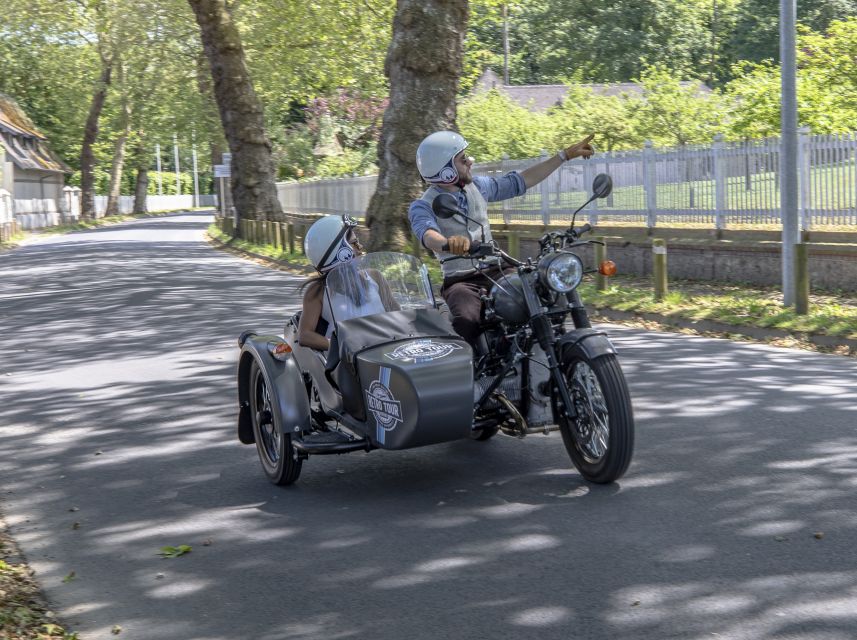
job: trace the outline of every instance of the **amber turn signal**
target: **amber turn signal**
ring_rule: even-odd
[[[598,272],[603,275],[608,277],[613,276],[617,273],[617,269],[616,264],[610,260],[606,260],[600,263]]]
[[[279,355],[284,355],[292,352],[292,349],[290,345],[286,343],[278,343],[274,348],[272,353],[276,356]]]

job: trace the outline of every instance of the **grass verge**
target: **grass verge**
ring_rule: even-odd
[[[597,308],[607,308],[638,313],[654,313],[668,318],[680,318],[693,321],[708,320],[738,327],[746,326],[764,329],[775,329],[794,334],[812,334],[857,339],[857,299],[833,293],[816,293],[811,296],[809,314],[797,315],[792,307],[784,307],[782,293],[772,288],[762,288],[722,283],[706,283],[686,281],[670,281],[669,292],[662,301],[654,301],[651,282],[643,278],[622,276],[613,278],[607,290],[598,292],[592,283],[585,284],[580,291],[585,301]]]
[[[286,266],[292,266],[304,268],[311,268],[312,266],[306,256],[300,251],[291,252],[271,245],[260,245],[239,238],[235,238],[223,232],[216,224],[211,224],[207,231],[209,236],[232,249],[255,254],[276,261],[286,263]]]
[[[0,520],[0,640],[78,640],[77,634],[69,632],[59,625],[49,610],[33,577],[33,573],[23,561],[13,541],[8,535],[2,520]]]

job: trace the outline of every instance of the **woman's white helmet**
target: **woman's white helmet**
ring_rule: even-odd
[[[348,241],[348,232],[357,226],[357,221],[349,216],[328,215],[317,220],[307,231],[304,242],[305,253],[311,262],[318,271],[324,273],[340,263],[348,262],[355,257],[354,249]]]
[[[438,184],[453,184],[457,182],[459,177],[453,161],[454,157],[468,146],[467,142],[460,134],[450,131],[438,131],[427,136],[420,144],[417,150],[416,157],[417,166],[420,174],[426,182]]]

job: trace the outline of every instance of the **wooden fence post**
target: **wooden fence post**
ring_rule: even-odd
[[[519,232],[515,231],[508,231],[508,252],[513,258],[520,259],[520,236]]]
[[[654,287],[654,299],[661,302],[668,293],[667,266],[667,249],[665,240],[661,239],[653,239],[653,265]]]
[[[594,236],[589,239],[598,243],[593,244],[596,269],[607,259],[607,255],[606,240],[604,236]],[[603,291],[607,289],[607,277],[598,271],[596,274],[595,278],[596,290]]]
[[[295,254],[295,231],[294,224],[290,222],[287,225],[287,241],[288,249],[290,254]]]

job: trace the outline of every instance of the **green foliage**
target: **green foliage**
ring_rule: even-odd
[[[161,547],[159,554],[164,558],[176,558],[191,552],[192,546],[183,544],[176,546],[167,546]]]
[[[638,136],[652,140],[656,146],[678,146],[688,144],[709,144],[715,134],[725,132],[723,121],[725,109],[719,92],[705,93],[699,83],[682,83],[676,75],[661,65],[645,69],[639,80],[643,88],[643,97],[639,107],[634,114]]]
[[[813,133],[838,133],[854,131],[857,126],[857,71],[853,62],[857,57],[857,18],[832,23],[825,35],[802,28],[798,41],[798,107],[800,124],[808,126]],[[733,72],[736,77],[726,86],[725,91],[730,100],[731,133],[733,137],[761,137],[779,134],[781,84],[779,67],[770,62],[756,63],[744,62],[735,66]]]
[[[594,92],[591,88],[580,85],[570,84],[563,104],[549,111],[552,129],[555,133],[554,148],[560,148],[591,133],[595,133],[595,141],[598,148],[608,151],[641,147],[647,135],[636,126],[636,118],[643,104],[642,100],[634,94],[614,95],[609,96]]]
[[[779,3],[771,0],[742,0],[737,7],[735,26],[729,41],[729,49],[733,62],[744,60],[755,62],[761,62],[765,60],[779,61]],[[824,32],[835,20],[842,20],[857,16],[857,0],[797,0],[797,15],[799,23],[816,32]]]
[[[523,158],[537,156],[544,148],[553,151],[552,133],[549,126],[549,119],[547,115],[528,111],[495,90],[469,98],[461,103],[458,110],[458,122],[461,132],[470,143],[468,151],[479,160],[490,160],[499,159],[505,154],[512,158]]]
[[[161,174],[162,191],[163,195],[177,195],[176,172],[162,171]],[[181,187],[181,194],[193,194],[193,173],[179,172],[179,183]],[[158,171],[150,171],[148,175],[149,179],[147,193],[149,195],[157,195],[158,191]]]

